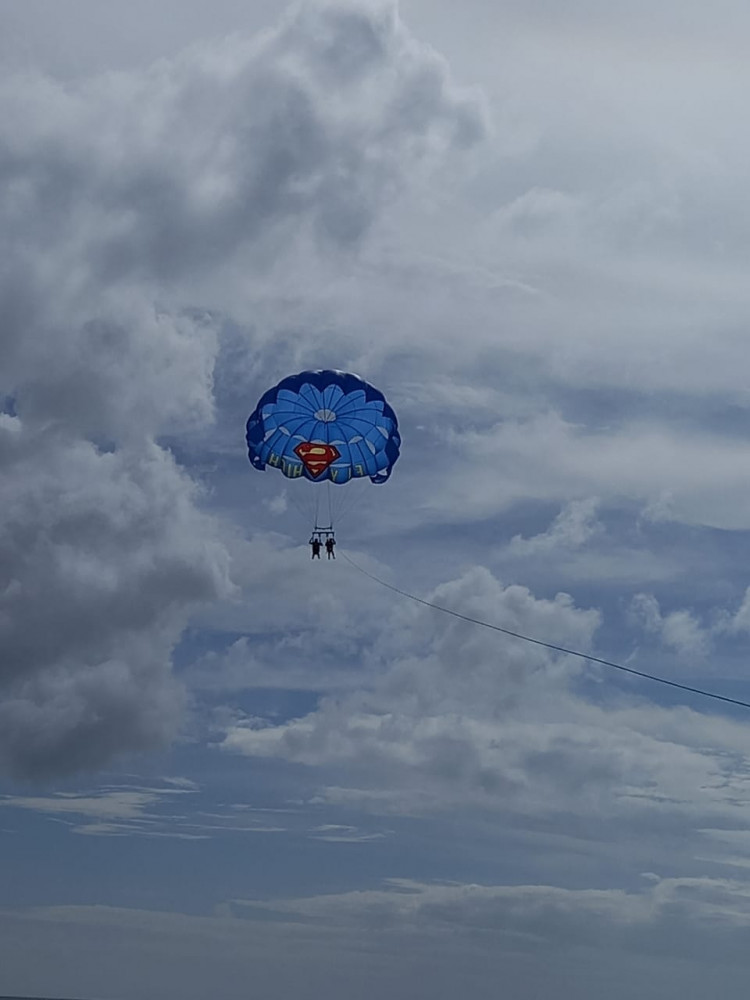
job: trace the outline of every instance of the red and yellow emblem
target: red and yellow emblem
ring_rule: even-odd
[[[309,473],[314,477],[319,477],[340,455],[339,451],[332,445],[308,442],[302,442],[294,448],[294,452],[302,461]]]

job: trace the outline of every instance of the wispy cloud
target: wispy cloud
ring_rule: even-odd
[[[209,812],[189,802],[182,813],[171,813],[176,797],[197,795],[202,791],[191,778],[164,778],[165,787],[107,787],[87,793],[60,792],[47,796],[0,796],[0,808],[25,810],[39,813],[44,817],[58,820],[70,828],[72,833],[90,836],[128,836],[171,837],[179,839],[205,839],[223,834],[246,833],[281,833],[287,828],[261,820],[257,814],[264,812],[242,804],[233,804],[223,807],[221,811]]]
[[[324,824],[309,830],[309,836],[314,839],[335,843],[363,843],[384,838],[388,835],[385,831],[368,832],[353,826],[334,824]]]

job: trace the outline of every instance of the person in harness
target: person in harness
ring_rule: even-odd
[[[329,534],[326,539],[325,544],[328,559],[330,560],[331,558],[335,559],[335,554],[334,550],[335,546],[335,539],[333,534]]]
[[[309,542],[312,550],[311,559],[321,559],[320,551],[321,553],[321,542],[319,536],[314,533]]]

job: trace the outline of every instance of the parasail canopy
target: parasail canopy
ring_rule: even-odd
[[[387,481],[399,456],[401,442],[396,415],[381,392],[355,374],[335,370],[302,371],[285,378],[263,395],[247,422],[246,437],[250,462],[259,471],[271,466],[290,479],[303,478],[316,483],[327,481],[341,486],[355,479],[368,478],[377,485]]]

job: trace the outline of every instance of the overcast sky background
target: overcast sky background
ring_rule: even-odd
[[[357,371],[384,391],[400,418],[403,454],[387,486],[360,488],[357,507],[339,526],[339,548],[367,570],[420,596],[523,633],[747,701],[750,630],[750,285],[747,6],[740,3],[503,0],[310,3],[287,10],[269,0],[0,1],[0,994],[133,1000],[231,998],[491,998],[745,1000],[750,969],[750,714],[514,641],[403,600],[339,560],[312,565],[291,482],[248,466],[243,425],[263,390],[288,373],[325,366]]]

